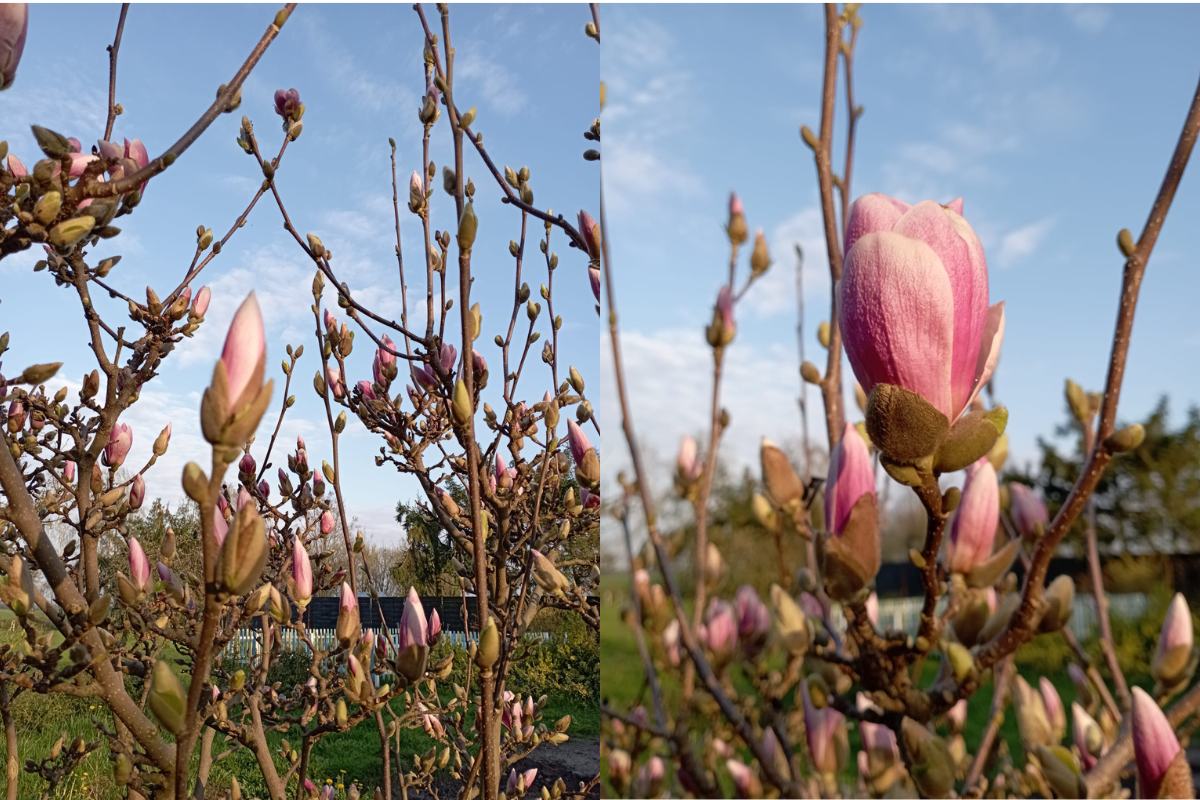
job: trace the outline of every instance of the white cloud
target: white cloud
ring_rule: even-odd
[[[318,17],[306,14],[300,18],[310,42],[314,57],[319,58],[330,83],[339,92],[353,99],[355,103],[373,112],[390,111],[397,109],[416,109],[418,105],[418,93],[408,84],[390,80],[386,76],[390,74],[419,75],[419,72],[396,71],[390,73],[368,68],[334,37],[329,34],[329,27],[321,24]]]
[[[743,301],[748,309],[759,315],[771,315],[783,313],[795,313],[797,300],[796,293],[796,258],[795,247],[798,243],[803,251],[803,281],[806,303],[817,298],[827,299],[829,288],[828,262],[822,215],[818,207],[808,207],[790,216],[769,233],[770,251],[774,260],[769,272],[751,288]]]
[[[1062,6],[1063,11],[1067,18],[1076,28],[1085,33],[1092,34],[1100,33],[1107,25],[1112,15],[1111,10],[1103,6],[1087,4],[1072,4]]]
[[[711,351],[697,328],[673,328],[647,332],[633,330],[621,332],[622,353],[634,422],[644,452],[653,464],[656,457],[663,465],[675,451],[680,437],[689,434],[707,438],[711,390]],[[720,404],[729,411],[731,421],[722,438],[721,456],[732,470],[757,464],[759,441],[764,436],[783,443],[795,442],[801,435],[797,398],[800,386],[794,349],[789,339],[759,349],[735,342],[728,352]],[[615,426],[618,406],[612,374],[611,348],[607,338],[602,346],[603,401],[611,431],[604,441],[616,443],[605,450],[610,468],[605,474],[614,476],[628,461],[624,442]],[[664,469],[654,476],[656,488],[668,485],[671,477]],[[820,423],[819,413],[810,414],[810,430],[815,434]],[[819,398],[809,392],[810,407],[819,407]]]
[[[1015,228],[1002,235],[997,250],[996,261],[1001,268],[1011,267],[1035,252],[1045,240],[1054,225],[1054,220],[1049,218]]]
[[[525,108],[528,99],[516,76],[498,60],[484,54],[478,45],[456,57],[454,64],[454,75],[456,86],[466,87],[456,91],[456,98],[463,97],[468,99],[455,102],[460,107],[474,105],[476,97],[489,108],[503,116],[513,116]]]

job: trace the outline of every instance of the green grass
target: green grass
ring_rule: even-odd
[[[44,759],[59,736],[65,734],[68,742],[79,736],[90,742],[98,741],[98,725],[112,728],[112,717],[101,701],[58,694],[47,695],[24,691],[14,699],[12,710],[19,737],[21,773],[19,797],[38,797],[46,790],[44,780],[23,770],[26,761]],[[379,736],[373,717],[345,732],[327,735],[313,747],[309,776],[320,785],[328,778],[336,783],[356,781],[367,787],[375,787],[382,779]],[[88,755],[51,797],[115,800],[123,795],[112,776],[112,760],[104,743]],[[236,775],[247,796],[265,796],[265,787],[253,755],[244,748],[238,748],[214,764],[209,788],[216,792],[229,786],[230,777]],[[599,734],[600,717],[597,705],[577,698],[550,696],[543,708],[543,718],[549,726],[568,713],[573,718],[568,733],[575,738],[595,737]],[[405,729],[400,734],[403,754],[424,753],[434,743],[421,729]],[[8,611],[0,609],[0,644],[14,641],[19,634]],[[268,738],[275,749],[284,736],[273,733]],[[217,753],[223,752],[227,746],[219,736],[214,748]],[[0,761],[7,757],[5,742],[0,736]],[[402,710],[402,698],[392,700],[396,710]]]
[[[649,704],[650,698],[632,630],[621,616],[628,603],[628,580],[623,574],[603,576],[601,584],[601,693],[603,701],[618,709],[629,709],[639,703]],[[1075,687],[1067,675],[1065,667],[1066,648],[1058,637],[1042,636],[1023,651],[1018,663],[1020,674],[1036,688],[1039,678],[1044,675],[1056,686],[1069,719],[1071,702],[1076,698]],[[979,741],[989,721],[993,691],[990,675],[968,702],[968,717],[964,734],[969,749]],[[1003,717],[1000,735],[1017,762],[1022,763],[1023,750],[1014,713],[1009,705]],[[1127,676],[1132,684],[1147,686],[1152,682],[1138,664],[1128,664]],[[674,694],[677,684],[674,675],[660,671],[664,694],[669,698]],[[926,662],[918,685],[927,686],[932,683],[937,669],[936,663]],[[857,746],[857,730],[851,731],[852,745]],[[742,685],[735,674],[734,686]]]

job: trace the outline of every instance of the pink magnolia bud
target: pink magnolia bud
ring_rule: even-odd
[[[673,619],[664,627],[662,634],[662,645],[667,657],[668,662],[674,667],[678,667],[681,662],[680,639],[680,628],[677,620]]]
[[[749,655],[755,654],[765,642],[771,627],[771,614],[752,585],[742,585],[737,591],[734,605],[736,612],[738,638]]]
[[[865,605],[868,618],[873,626],[878,627],[879,602],[877,593],[873,591],[868,596]]]
[[[1072,705],[1072,723],[1073,733],[1072,740],[1079,752],[1081,764],[1084,770],[1090,770],[1098,760],[1099,753],[1092,750],[1098,750],[1103,741],[1103,735],[1100,726],[1079,703],[1075,702]]]
[[[285,120],[294,116],[297,112],[301,104],[300,96],[298,90],[294,88],[286,89],[277,89],[274,94],[274,104],[275,112]]]
[[[335,398],[339,400],[345,397],[346,389],[344,380],[341,369],[335,363],[331,362],[326,365],[326,373],[325,377],[327,386]]]
[[[448,374],[452,373],[458,357],[456,346],[449,344],[442,344],[439,351],[439,363],[442,371]]]
[[[414,170],[411,174],[409,183],[410,205],[414,207],[419,207],[424,200],[424,183],[422,175],[419,171]]]
[[[264,499],[268,498],[270,493],[270,487],[267,481],[263,478],[258,485],[258,491],[260,496]]]
[[[732,291],[728,285],[724,285],[719,291],[716,305],[716,309],[721,321],[726,339],[731,341],[736,331],[736,323],[734,315],[734,299]]]
[[[19,431],[23,428],[28,417],[25,401],[20,398],[12,400],[9,406],[7,417],[7,423],[9,431],[14,433]]]
[[[6,162],[8,170],[14,178],[19,179],[24,178],[28,176],[28,170],[21,160],[14,154],[10,153],[7,157]]]
[[[729,201],[729,216],[744,215],[744,206],[739,196],[735,192],[730,194]]]
[[[150,567],[147,556],[136,537],[129,537],[129,560],[130,576],[133,584],[140,591],[145,591],[149,584],[150,574]]]
[[[308,603],[312,595],[313,585],[313,579],[310,558],[300,536],[295,536],[293,540],[292,581],[295,602],[303,609]]]
[[[835,736],[844,716],[832,707],[817,709],[812,702],[809,690],[806,685],[802,685],[799,690],[803,696],[805,727],[805,731],[813,766],[818,773],[825,775],[837,774],[838,768]]]
[[[192,312],[198,317],[203,317],[207,312],[211,299],[211,289],[207,286],[203,286],[196,294],[192,303]]]
[[[132,482],[128,497],[129,507],[132,510],[137,510],[143,505],[146,489],[144,478],[140,473],[134,477]]]
[[[688,435],[681,439],[676,461],[677,475],[684,483],[691,483],[698,479],[703,471],[703,465],[698,456],[698,446],[695,437]]]
[[[22,54],[27,35],[28,23],[28,12],[26,3],[15,3],[11,4],[0,4],[0,90],[6,89],[12,85]]]
[[[600,229],[598,224],[586,210],[580,210],[578,217],[578,221],[580,232],[585,242],[589,258],[595,260],[600,258]]]
[[[947,713],[947,718],[950,722],[952,729],[956,732],[961,732],[965,726],[968,713],[968,704],[966,699],[961,699],[952,706]]]
[[[593,448],[586,434],[578,424],[573,420],[568,420],[568,441],[573,458],[577,465],[582,464],[584,458],[587,452]]]
[[[861,497],[875,494],[875,479],[867,446],[854,424],[846,423],[842,437],[835,448],[830,462],[825,491],[825,520],[827,530],[834,535],[842,535],[852,510]]]
[[[328,535],[334,530],[336,522],[331,510],[326,509],[322,514],[320,518],[320,530],[322,535]]]
[[[239,511],[248,505],[254,505],[254,499],[244,487],[240,487],[236,499],[236,506]]]
[[[257,466],[254,457],[249,453],[245,453],[239,461],[239,471],[244,474],[251,475],[255,474]]]
[[[398,648],[401,652],[411,646],[423,647],[428,645],[428,622],[420,598],[414,587],[410,587],[401,616],[398,640]]]
[[[710,603],[705,616],[705,639],[706,643],[713,654],[713,659],[719,664],[727,661],[733,655],[733,651],[738,635],[738,622],[733,610],[729,603],[723,600],[714,598]]]
[[[432,646],[440,636],[442,629],[442,624],[438,610],[435,608],[431,613],[429,617],[428,636],[428,643]]]
[[[1162,625],[1151,667],[1151,671],[1156,680],[1165,687],[1173,687],[1190,676],[1188,669],[1190,665],[1193,646],[1193,621],[1187,602],[1181,593],[1176,593],[1170,603]]]
[[[1024,536],[1033,536],[1048,523],[1048,512],[1044,502],[1036,490],[1024,484],[1017,482],[1010,482],[1009,487],[1011,503],[1011,517],[1018,531]]]
[[[376,397],[371,381],[365,380],[361,380],[356,385],[359,394],[364,400],[371,401],[377,398]]]
[[[600,302],[601,286],[601,273],[599,267],[589,267],[589,280],[592,292],[596,301]]]
[[[1047,677],[1043,676],[1039,678],[1039,689],[1049,722],[1057,740],[1061,738],[1066,729],[1066,713],[1060,695],[1052,682]]]
[[[68,483],[73,483],[75,479],[77,469],[76,462],[72,461],[66,461],[63,466],[63,479]]]
[[[1135,757],[1138,775],[1139,796],[1153,798],[1162,796],[1160,789],[1172,762],[1181,751],[1181,747],[1170,723],[1154,700],[1140,686],[1132,689],[1132,729]],[[1183,795],[1166,794],[1170,797]]]
[[[228,523],[222,510],[219,505],[213,509],[213,535],[218,547],[222,546],[228,533]]]
[[[132,445],[133,437],[132,427],[125,423],[118,423],[111,429],[108,440],[103,452],[103,459],[106,466],[114,469],[119,468],[124,461]]]
[[[253,399],[261,389],[266,351],[265,334],[261,311],[255,295],[252,291],[246,298],[236,312],[229,328],[220,360],[220,368],[225,371],[227,398],[226,413],[232,415]]]
[[[862,387],[869,394],[878,383],[896,385],[920,395],[953,423],[989,380],[998,360],[1004,325],[1003,302],[988,307],[988,274],[982,246],[969,224],[955,211],[930,200],[911,206],[881,194],[867,194],[853,203],[846,228],[844,277],[840,286],[839,313],[847,356]]]
[[[960,501],[951,524],[950,534],[947,546],[947,566],[953,572],[966,573],[988,559],[992,554],[993,544],[999,517],[999,490],[995,470],[987,458],[981,458],[968,469]]]

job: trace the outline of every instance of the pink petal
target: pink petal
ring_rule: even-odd
[[[945,204],[946,208],[950,209],[960,216],[963,215],[964,201],[962,197],[958,197]]]
[[[1004,302],[1002,301],[991,306],[988,310],[976,367],[976,376],[974,386],[961,410],[968,408],[990,380],[998,363],[1005,327]]]
[[[846,224],[845,241],[845,252],[849,253],[853,246],[861,236],[868,233],[882,231],[891,231],[899,220],[910,208],[908,204],[896,199],[880,193],[871,193],[858,198],[851,206]]]
[[[1172,728],[1161,709],[1149,695],[1139,687],[1133,687],[1132,731],[1140,788],[1145,797],[1157,797],[1162,779],[1171,763],[1181,748]]]
[[[852,368],[867,394],[879,383],[896,384],[920,395],[949,418],[957,417],[957,409],[951,409],[950,368],[953,337],[953,295],[947,272],[933,250],[923,243],[889,231],[864,234],[848,253],[845,274],[840,287],[840,313],[846,349]]]
[[[261,312],[255,295],[252,291],[243,302],[236,313],[228,331],[221,359],[225,367],[228,386],[228,397],[231,407],[237,403],[248,384],[260,360],[265,354],[265,336]]]
[[[966,572],[988,558],[992,552],[999,512],[998,484],[994,468],[986,458],[982,458],[968,469],[959,504],[952,522],[948,547],[948,567],[955,572]]]
[[[988,275],[982,247],[975,233],[961,216],[933,201],[924,201],[912,207],[895,225],[894,231],[924,242],[936,252],[949,276],[954,302],[954,336],[951,367],[951,403],[956,415],[964,407],[974,385],[980,342],[984,332],[988,300]]]
[[[875,493],[875,481],[867,446],[853,424],[846,423],[842,438],[835,449],[830,464],[826,490],[825,514],[827,530],[838,535],[843,529],[854,505],[862,495]]]

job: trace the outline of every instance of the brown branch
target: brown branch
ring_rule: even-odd
[[[1025,580],[1021,603],[1004,632],[981,650],[977,657],[978,669],[985,669],[1029,639],[1037,622],[1044,582],[1051,557],[1060,542],[1084,508],[1114,453],[1106,444],[1106,439],[1114,431],[1118,404],[1125,370],[1140,286],[1150,257],[1200,132],[1200,83],[1198,83],[1187,116],[1159,190],[1138,240],[1125,261],[1119,310],[1116,319],[1109,364],[1096,439],[1083,469],[1073,488],[1038,545]]]
[[[103,139],[107,141],[111,137],[117,114],[116,93],[116,80],[118,56],[128,11],[130,7],[130,3],[122,3],[113,43],[107,49],[109,56],[109,74],[107,118]]]
[[[76,187],[71,191],[76,202],[85,198],[113,197],[126,193],[166,170],[195,142],[220,114],[230,110],[240,96],[241,86],[277,36],[297,4],[288,2],[275,16],[258,42],[229,82],[222,87],[214,101],[193,125],[166,151],[132,174],[117,180],[104,182],[94,178],[81,187]]]

